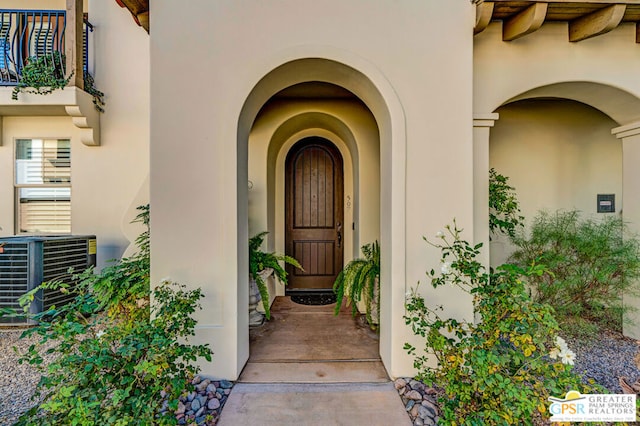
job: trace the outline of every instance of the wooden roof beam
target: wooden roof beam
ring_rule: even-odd
[[[606,33],[617,27],[620,23],[626,10],[626,5],[622,4],[614,4],[598,10],[594,12],[576,19],[569,23],[569,42],[577,42]]]
[[[531,33],[539,29],[545,20],[548,3],[535,3],[503,23],[503,41],[511,41]]]
[[[474,35],[484,31],[490,22],[493,14],[494,3],[481,2],[483,3],[476,4],[476,20],[474,30]]]

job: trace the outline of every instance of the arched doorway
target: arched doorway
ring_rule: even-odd
[[[343,161],[340,153],[336,146],[326,139],[318,137],[307,137],[296,143],[288,153],[286,162],[285,199],[285,239],[286,255],[293,257],[301,263],[303,270],[288,266],[289,278],[288,293],[304,290],[331,290],[335,279],[343,267],[344,235]]]
[[[248,169],[242,170],[243,160],[247,161],[249,176],[258,176],[265,181],[263,186],[251,177],[253,195],[248,198],[249,231],[258,226],[269,227],[271,237],[266,248],[278,251],[284,249],[284,203],[284,174],[286,155],[290,147],[303,137],[322,136],[334,143],[340,150],[346,161],[345,151],[348,156],[353,176],[345,182],[353,186],[351,214],[357,216],[357,206],[353,203],[366,189],[356,183],[367,175],[362,170],[362,164],[375,164],[377,187],[367,195],[375,194],[376,203],[369,210],[376,218],[375,235],[365,236],[367,228],[358,220],[350,221],[347,226],[354,236],[359,236],[359,242],[352,241],[348,254],[357,255],[360,244],[378,236],[382,249],[381,263],[385,266],[381,279],[381,317],[379,354],[390,372],[402,345],[394,341],[400,335],[394,335],[402,321],[401,316],[393,315],[391,311],[402,310],[405,288],[391,289],[390,282],[404,282],[404,263],[391,260],[404,257],[404,210],[405,182],[400,171],[404,169],[406,143],[404,131],[404,116],[397,97],[386,80],[370,64],[340,52],[332,52],[345,63],[316,56],[283,63],[270,71],[253,87],[244,104],[238,121],[238,182],[246,179]],[[354,99],[366,108],[374,124],[368,134],[360,138],[336,110],[324,108],[329,102],[344,103],[343,95],[310,98],[305,90],[282,92],[306,83],[318,88],[318,83],[334,85],[349,92]],[[358,143],[376,143],[375,156],[363,162]],[[258,204],[254,199],[265,205],[266,214],[257,221],[251,217]],[[292,99],[304,106],[290,112],[282,102]],[[240,352],[244,352],[243,345],[245,330],[239,328]],[[254,146],[254,138],[260,138],[259,147]],[[243,297],[242,282],[238,296]],[[349,200],[345,196],[345,207]],[[277,116],[284,111],[288,114]]]

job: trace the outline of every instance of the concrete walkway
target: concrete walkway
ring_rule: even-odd
[[[249,425],[272,426],[301,425],[316,425],[331,426],[335,425],[356,426],[411,426],[412,423],[392,383],[314,384],[236,384],[224,406],[218,426],[240,426]]]
[[[334,305],[308,306],[295,304],[287,297],[278,297],[272,307],[272,320],[261,327],[250,330],[250,358],[224,406],[218,425],[223,426],[268,425],[286,426],[291,425],[408,426],[412,423],[379,357],[378,337],[366,325],[352,318],[349,310],[343,308],[339,316],[333,316]]]

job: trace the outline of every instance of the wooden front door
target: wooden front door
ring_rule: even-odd
[[[331,289],[338,273],[342,270],[343,264],[344,223],[343,214],[343,163],[341,154],[335,146],[327,140],[319,137],[309,137],[297,142],[289,151],[286,161],[286,178],[285,187],[286,229],[285,244],[286,254],[295,257],[304,268],[304,272],[290,267],[287,290]]]

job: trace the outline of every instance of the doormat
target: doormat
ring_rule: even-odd
[[[332,293],[318,293],[316,294],[311,294],[291,295],[291,300],[295,303],[305,305],[326,305],[331,304],[336,302],[336,295]]]

